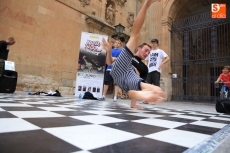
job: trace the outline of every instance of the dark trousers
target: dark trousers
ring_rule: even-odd
[[[0,58],[0,77],[1,77],[3,72],[5,69],[5,60]]]
[[[153,72],[148,73],[146,81],[150,84],[152,84],[160,87],[160,72],[156,71],[151,71]]]

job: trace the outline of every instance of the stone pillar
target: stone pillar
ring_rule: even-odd
[[[162,26],[161,45],[161,49],[165,51],[168,55],[170,58],[171,56],[171,31],[170,33],[172,21],[169,17],[168,20],[163,20],[162,22]],[[171,58],[170,60],[165,66],[163,69],[161,76],[161,85],[163,86],[162,88],[167,94],[167,100],[171,100],[172,90],[172,80],[171,73],[172,75],[171,64]]]
[[[106,11],[105,13],[106,9],[107,0],[99,0],[101,7],[101,13],[100,18],[104,20],[102,21],[106,21],[105,19],[105,15]]]

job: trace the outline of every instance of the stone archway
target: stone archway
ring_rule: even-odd
[[[192,1],[174,0],[169,0],[164,2],[164,9],[162,19],[162,36],[164,43],[165,50],[171,50],[172,55],[170,55],[171,59],[171,73],[177,73],[181,79],[173,79],[172,88],[172,92],[173,100],[194,101],[211,101],[215,100],[216,91],[210,92],[213,87],[210,82],[214,82],[214,76],[208,77],[211,73],[216,73],[217,66],[222,65],[212,61],[217,59],[217,57],[222,59],[219,60],[223,63],[223,57],[217,55],[213,56],[210,52],[217,52],[217,46],[224,46],[217,43],[219,38],[223,36],[227,39],[230,39],[228,35],[224,36],[224,31],[230,29],[230,24],[226,23],[225,25],[219,27],[210,25],[205,27],[206,18],[210,18],[208,13],[206,15],[200,13],[208,12],[211,10],[211,3],[218,3],[219,0],[201,0],[196,2]],[[181,33],[177,35],[172,37],[171,33],[175,29],[172,29],[172,23],[179,24],[175,22],[175,21],[183,19],[182,25],[188,22],[195,25],[195,22],[201,22],[201,26],[196,29],[185,30],[187,33]],[[226,51],[228,47],[225,46],[226,50],[220,49],[227,56]],[[184,59],[186,55],[186,60],[177,63],[180,59]],[[227,0],[224,1],[219,1],[220,2],[230,4]],[[200,74],[201,71],[209,75]],[[175,99],[175,95],[181,98]],[[201,66],[203,64],[210,65],[208,66]],[[213,48],[207,48],[208,45]],[[178,83],[179,80],[181,80],[181,84]],[[197,80],[200,80],[203,79],[203,82]],[[191,19],[194,22],[190,22]],[[196,45],[192,44],[196,42]],[[190,62],[190,65],[187,63]],[[227,62],[227,58],[225,59]],[[187,79],[190,77],[191,79]]]

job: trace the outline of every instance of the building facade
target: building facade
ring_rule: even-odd
[[[6,39],[13,35],[17,41],[15,45],[11,47],[8,60],[15,62],[17,70],[19,74],[18,81],[17,90],[30,91],[43,91],[59,89],[62,94],[73,94],[75,86],[80,40],[82,31],[107,35],[111,36],[115,33],[114,26],[120,23],[127,28],[124,30],[126,41],[132,29],[132,23],[144,0],[41,0],[8,0],[10,1],[0,0],[0,39]],[[142,29],[141,34],[140,43],[145,42],[149,43],[152,38],[159,39],[160,48],[164,50],[170,57],[170,62],[167,63],[162,73],[161,80],[161,86],[167,93],[169,100],[188,100],[201,95],[206,95],[206,98],[216,96],[217,91],[211,91],[211,83],[215,78],[221,67],[225,64],[229,64],[230,50],[229,42],[230,40],[229,15],[218,23],[219,27],[214,24],[205,26],[209,22],[209,18],[204,15],[202,19],[196,16],[210,12],[212,2],[219,2],[229,5],[229,0],[202,0],[198,1],[184,0],[161,0],[154,3],[148,11],[145,23]],[[189,25],[200,23],[196,28],[190,27],[190,30],[181,30],[187,25],[183,24],[185,19],[193,21]],[[219,34],[215,39],[211,39],[215,32]],[[198,64],[201,61],[207,61],[211,57],[211,61]],[[176,74],[178,78],[172,78],[172,74]],[[213,79],[205,79],[211,74]],[[209,30],[215,26],[213,33]],[[203,81],[195,81],[201,77]],[[194,81],[187,78],[196,78]],[[214,45],[208,48],[215,41]],[[221,52],[217,56],[216,52]],[[223,63],[218,63],[219,59]],[[191,61],[198,61],[192,63]],[[201,70],[204,74],[200,73]]]

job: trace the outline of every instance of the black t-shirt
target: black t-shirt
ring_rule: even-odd
[[[140,75],[141,78],[145,80],[146,80],[148,72],[148,68],[141,60],[138,56],[134,56],[132,60],[132,65],[139,71]]]
[[[3,40],[1,41],[0,42],[0,59],[2,59],[7,60],[9,51],[7,48],[7,42]]]

